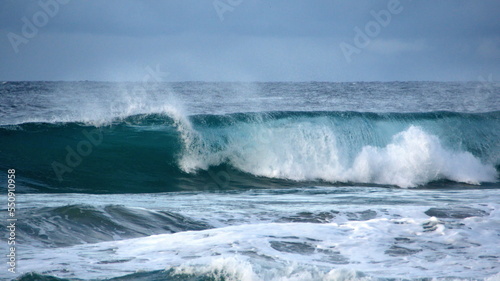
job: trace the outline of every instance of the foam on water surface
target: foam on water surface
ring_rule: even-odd
[[[500,123],[499,84],[418,82],[362,83],[185,83],[10,82],[0,85],[0,165],[3,170],[16,168],[18,220],[18,274],[36,271],[41,274],[66,278],[134,280],[192,279],[197,280],[479,280],[499,281],[500,197],[498,182]],[[76,150],[87,142],[84,132],[102,133],[102,141],[59,181],[51,165],[54,161],[65,164],[71,149]],[[35,274],[25,280],[41,280],[40,275]],[[7,253],[7,243],[1,243],[0,250]]]
[[[121,197],[123,204],[146,205],[152,209],[168,207],[192,219],[207,221],[218,228],[213,229],[164,234],[126,240],[85,244],[62,248],[24,248],[19,254],[25,257],[20,263],[20,269],[46,273],[60,277],[83,276],[90,278],[106,278],[128,274],[139,271],[172,270],[177,274],[220,275],[229,280],[345,280],[337,276],[354,276],[360,280],[377,280],[381,278],[486,278],[498,273],[500,266],[498,259],[500,224],[500,195],[496,189],[442,191],[366,189],[367,194],[359,193],[357,188],[314,188],[304,190],[254,191],[212,194],[164,194],[139,196],[132,198]],[[106,198],[114,195],[107,195],[98,201],[93,198],[79,198],[75,200],[106,204]],[[454,193],[453,201],[442,200]],[[312,218],[323,218],[321,220],[305,222]],[[390,197],[395,201],[383,200]],[[71,201],[71,195],[64,201]],[[41,196],[39,202],[46,200]]]

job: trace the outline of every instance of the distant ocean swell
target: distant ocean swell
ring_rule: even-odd
[[[405,188],[423,186],[436,181],[443,181],[476,184],[497,182],[500,162],[500,111],[485,113],[458,113],[448,112],[412,113],[307,112],[240,113],[224,115],[197,115],[186,117],[167,113],[135,115],[113,120],[107,124],[98,126],[79,122],[27,123],[0,126],[0,165],[2,169],[15,168],[20,171],[21,192],[79,192],[102,193],[155,192],[187,190],[199,190],[207,187],[207,182],[223,188],[247,187],[269,187],[278,181],[292,185],[297,182],[374,184],[396,186]]]

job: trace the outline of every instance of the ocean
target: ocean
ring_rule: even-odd
[[[2,229],[0,280],[9,280],[374,280],[500,280],[500,82],[370,82],[348,83],[307,82],[220,83],[212,82],[144,83],[85,82],[0,82],[0,166]]]

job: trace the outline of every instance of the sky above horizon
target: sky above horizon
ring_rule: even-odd
[[[2,0],[0,6],[0,81],[43,80],[145,81],[152,78],[163,81],[419,81],[479,81],[487,77],[497,82],[500,74],[500,1],[458,1],[364,0],[359,1],[231,0],[168,1],[96,0]]]

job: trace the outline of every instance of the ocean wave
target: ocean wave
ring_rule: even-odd
[[[140,208],[134,208],[117,205],[95,206],[79,204],[56,207],[33,208],[18,212],[24,219],[17,223],[21,243],[46,247],[65,247],[78,244],[95,243],[105,241],[111,241],[142,237],[158,234],[171,233],[193,230],[204,230],[212,227],[207,224],[172,212],[151,210]]]
[[[0,126],[1,168],[16,168],[23,171],[20,179],[26,191],[115,193],[130,192],[156,192],[206,188],[207,183],[215,183],[216,187],[271,187],[277,180],[289,184],[300,182],[326,183],[375,184],[408,187],[424,186],[429,183],[441,180],[471,184],[497,181],[500,152],[498,140],[500,136],[500,112],[468,114],[448,112],[410,113],[310,112],[275,112],[185,116],[175,111],[171,113],[133,115],[114,119],[111,123],[98,126],[80,122],[27,123]]]

